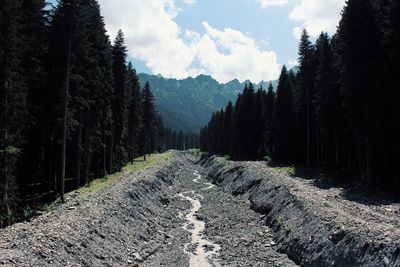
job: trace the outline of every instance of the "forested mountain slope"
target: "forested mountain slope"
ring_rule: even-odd
[[[172,79],[165,78],[159,75],[139,74],[139,79],[142,87],[148,80],[152,88],[157,108],[162,115],[164,121],[167,127],[174,130],[187,132],[198,133],[201,126],[205,125],[210,118],[213,112],[222,108],[230,101],[235,102],[237,95],[242,89],[245,83],[250,83],[249,80],[242,83],[237,80],[234,80],[225,84],[221,84],[210,76],[204,75],[200,75],[195,78],[190,77],[182,80]],[[260,87],[267,88],[269,82],[261,82],[255,86]],[[276,86],[276,81],[272,81],[273,85]]]

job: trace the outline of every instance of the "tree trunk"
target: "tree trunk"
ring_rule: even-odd
[[[148,155],[150,158],[151,154],[151,138],[149,134],[148,141]]]
[[[78,128],[77,136],[76,153],[76,165],[75,169],[76,181],[76,186],[78,189],[81,185],[81,144],[82,134],[81,115],[81,111],[79,111],[78,118],[79,123]]]
[[[106,149],[107,147],[107,143],[105,131],[103,128],[103,143],[102,150],[103,148],[102,158],[103,156],[102,163],[102,168],[103,168],[102,172],[102,176],[106,176],[108,174],[107,171],[107,153]]]
[[[109,164],[108,169],[109,173],[112,173],[113,169],[113,156],[114,150],[113,152],[114,144],[114,136],[112,133],[110,136],[110,146],[109,157],[108,161],[109,159],[108,166]]]
[[[5,174],[5,178],[4,197],[4,202],[6,206],[6,208],[7,226],[11,226],[11,210],[9,205],[8,194],[9,181],[8,168],[8,154],[9,153],[5,152],[5,166],[4,170]],[[5,125],[5,137],[4,144],[5,149],[7,148],[8,144],[8,125]],[[5,103],[5,107],[6,113],[5,111],[6,117],[6,124],[7,122],[8,100],[8,95],[6,91]],[[7,84],[6,82],[6,86],[7,88]]]
[[[70,66],[71,44],[71,30],[69,34],[68,48],[67,63],[66,78],[66,82],[64,94],[64,112],[63,123],[62,134],[61,163],[60,189],[60,194],[61,202],[65,202],[64,198],[65,188],[65,173],[66,151],[66,140],[67,124],[68,102],[69,87],[70,77]]]
[[[366,148],[366,154],[365,158],[366,162],[366,173],[367,185],[370,186],[372,182],[372,153],[371,136],[372,134],[370,114],[369,107],[369,101],[367,97],[367,102],[365,107],[365,111],[367,123],[366,131],[366,144],[365,142]]]
[[[87,128],[85,128],[85,134],[84,132],[85,137],[84,138],[85,142],[84,146],[84,150],[83,169],[83,178],[85,186],[89,181],[89,175],[88,168],[89,170],[90,152],[90,141],[89,132]]]
[[[131,163],[133,164],[135,157],[135,135],[133,132],[132,139],[131,154]]]
[[[311,164],[311,156],[310,154],[311,150],[310,145],[311,147],[310,140],[311,142],[311,137],[310,133],[311,131],[310,126],[311,128],[310,117],[310,107],[309,92],[309,88],[307,85],[306,90],[306,125],[307,123],[306,130],[307,140],[306,149],[307,153],[306,160],[307,166],[310,166]]]
[[[338,142],[338,132],[337,127],[336,125],[334,131],[335,147],[335,168],[338,168],[339,164],[339,152],[338,145],[339,147]]]

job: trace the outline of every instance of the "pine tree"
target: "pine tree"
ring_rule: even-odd
[[[124,36],[121,30],[119,30],[115,39],[113,47],[113,62],[114,84],[114,88],[115,92],[113,98],[113,120],[114,124],[113,135],[113,143],[114,151],[112,154],[114,157],[115,170],[120,170],[127,160],[127,154],[124,145],[127,137],[128,123],[128,118],[127,101],[128,96],[127,83],[127,74],[126,57],[127,49],[125,45]]]
[[[26,129],[24,133],[26,141],[24,145],[21,160],[20,170],[18,176],[18,185],[20,196],[25,197],[31,193],[32,189],[29,184],[40,184],[44,185],[47,181],[43,179],[44,165],[42,153],[46,132],[46,127],[42,118],[46,112],[47,98],[45,89],[46,87],[46,78],[45,62],[48,51],[48,13],[45,9],[46,4],[44,0],[24,0],[21,5],[22,19],[21,36],[23,36],[23,50],[21,64],[21,69],[27,88],[27,122]]]
[[[7,0],[2,2],[0,9],[0,112],[0,213],[0,224],[10,225],[14,219],[13,212],[16,206],[16,187],[15,189],[17,171],[16,166],[20,156],[21,147],[24,143],[23,134],[25,122],[27,90],[21,72],[21,59],[23,52],[22,48],[23,41],[20,34],[22,17],[21,10],[21,1]]]
[[[381,169],[387,179],[386,183],[390,189],[395,189],[398,193],[400,190],[400,160],[398,156],[398,152],[400,149],[400,141],[398,137],[398,132],[394,126],[393,128],[393,123],[400,120],[400,111],[398,107],[400,100],[400,82],[397,76],[397,70],[400,63],[400,18],[398,14],[400,14],[400,2],[395,0],[390,0],[389,3],[387,18],[387,27],[385,30],[384,43],[384,51],[387,52],[384,58],[386,65],[384,68],[383,81],[382,83],[386,83],[386,89],[383,93],[382,91],[383,99],[380,110],[385,111],[380,121],[384,124],[380,139],[384,150],[379,155]]]
[[[266,154],[265,141],[265,134],[267,130],[266,127],[266,102],[265,104],[266,96],[266,92],[260,87],[255,94],[254,115],[254,141],[255,145],[254,149],[252,153],[254,157],[259,158]]]
[[[152,135],[154,134],[153,129],[154,118],[155,114],[154,115],[155,110],[153,100],[154,102],[154,99],[149,82],[146,82],[142,93],[143,109],[143,127],[142,142],[143,148],[142,152],[144,157],[144,160],[146,160],[146,155],[147,153],[150,157],[151,149],[151,143]]]
[[[324,165],[335,162],[331,165],[338,167],[339,163],[339,139],[341,106],[341,99],[338,85],[336,81],[333,59],[333,54],[330,39],[326,33],[321,33],[321,34],[316,43],[316,53],[318,61],[318,66],[316,70],[315,97],[314,102],[316,115],[320,130],[317,134],[321,144],[319,154],[321,158],[317,161],[324,163]]]
[[[274,115],[274,130],[275,134],[274,141],[274,147],[275,149],[273,157],[275,161],[287,163],[293,163],[293,157],[294,145],[293,141],[294,123],[293,98],[293,93],[292,82],[287,71],[285,65],[282,69],[281,74],[279,79],[279,83],[276,95],[276,99]]]
[[[373,171],[374,151],[376,144],[376,131],[375,118],[376,112],[374,109],[373,101],[380,98],[376,91],[379,78],[376,68],[379,61],[379,41],[377,24],[375,20],[373,8],[370,1],[352,0],[348,2],[343,12],[343,17],[339,25],[338,34],[341,49],[340,53],[342,68],[342,92],[344,96],[344,101],[347,112],[348,126],[352,133],[355,152],[354,153],[356,160],[353,164],[353,170],[356,169],[365,174],[367,184],[372,184]]]
[[[222,134],[223,141],[222,148],[222,153],[227,155],[231,152],[231,148],[233,139],[233,105],[231,101],[230,100],[225,110],[225,115],[223,119]]]
[[[139,143],[138,141],[141,127],[142,123],[142,104],[141,100],[139,79],[134,68],[130,62],[128,65],[128,89],[130,90],[130,94],[128,107],[129,111],[129,119],[128,126],[129,124],[128,137],[128,142],[130,150],[128,155],[132,163],[135,158],[137,153],[136,151]]]
[[[299,46],[299,82],[300,80],[298,99],[297,104],[301,106],[297,108],[299,112],[300,129],[305,129],[306,144],[305,147],[306,148],[305,155],[307,165],[311,165],[314,159],[314,150],[316,147],[314,136],[314,131],[315,127],[314,116],[313,117],[314,112],[312,103],[314,94],[314,60],[314,48],[310,40],[310,36],[308,34],[306,30],[303,30]],[[304,125],[302,125],[301,122],[304,118]]]
[[[274,145],[274,111],[275,97],[275,93],[273,90],[272,84],[270,82],[268,89],[265,101],[265,129],[264,138],[265,150],[266,154],[270,157],[272,157],[274,150],[273,143]]]
[[[245,158],[253,158],[255,154],[256,149],[255,130],[254,131],[255,126],[253,117],[254,115],[253,111],[255,102],[255,94],[253,85],[251,84],[245,86],[243,93],[238,99],[235,106],[235,133],[234,142],[236,147],[234,156],[240,159]]]

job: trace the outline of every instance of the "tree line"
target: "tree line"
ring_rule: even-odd
[[[359,180],[370,186],[379,186],[399,192],[400,188],[400,140],[396,125],[400,122],[400,83],[396,74],[400,61],[400,2],[396,0],[348,0],[343,10],[342,17],[336,33],[331,38],[323,31],[314,44],[305,29],[302,34],[299,46],[299,69],[289,70],[284,66],[279,79],[279,85],[275,93],[271,87],[266,91],[261,89],[255,90],[252,84],[246,85],[235,104],[229,103],[226,109],[214,113],[208,125],[201,130],[200,141],[201,149],[212,153],[227,154],[240,160],[268,157],[277,162],[322,167],[342,171],[350,181]]]
[[[176,142],[176,135],[164,127],[161,117],[155,109],[153,96],[148,82],[141,88],[137,74],[131,63],[127,63],[127,49],[122,31],[119,31],[112,44],[107,35],[103,18],[100,13],[100,8],[97,0],[61,0],[56,7],[49,9],[44,0],[4,0],[0,7],[0,226],[8,225],[21,218],[22,207],[33,202],[54,200],[58,195],[63,199],[65,192],[87,184],[92,180],[121,170],[123,166],[140,156],[156,151],[161,152],[187,142],[183,141]]]

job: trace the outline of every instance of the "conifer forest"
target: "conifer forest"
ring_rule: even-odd
[[[112,43],[107,35],[99,5],[96,0],[61,1],[55,9],[47,9],[45,0],[5,0],[0,7],[1,42],[0,49],[0,193],[0,225],[9,225],[15,220],[21,219],[21,208],[37,201],[49,201],[59,196],[63,198],[65,192],[87,184],[92,180],[121,170],[123,166],[137,158],[156,151],[161,152],[173,148],[185,149],[197,146],[197,140],[195,136],[173,131],[164,127],[161,115],[155,109],[151,85],[148,83],[141,89],[134,66],[127,62],[127,49],[122,31],[119,32]]]
[[[201,129],[200,143],[202,150],[213,153],[230,155],[233,159],[244,160],[261,159],[265,157],[279,163],[313,166],[338,171],[350,181],[354,179],[372,187],[381,187],[400,193],[400,158],[398,154],[400,150],[399,133],[395,125],[400,119],[400,84],[396,74],[399,62],[400,6],[398,1],[349,1],[343,11],[342,18],[336,33],[331,37],[323,32],[313,44],[306,30],[303,31],[299,45],[299,68],[289,70],[283,65],[276,92],[271,88],[254,88],[253,84],[247,84],[234,103],[229,103],[225,109],[215,112],[207,126]]]

